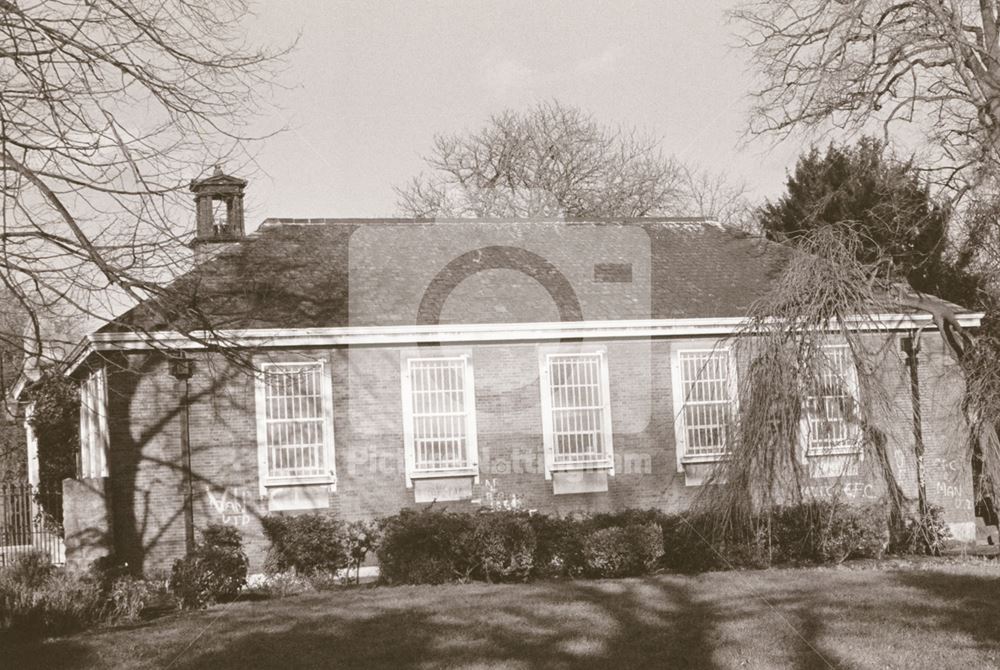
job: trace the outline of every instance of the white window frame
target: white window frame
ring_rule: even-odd
[[[79,415],[80,447],[78,458],[78,477],[83,478],[109,477],[110,439],[108,425],[107,405],[108,401],[106,371],[104,367],[98,367],[83,379],[80,385],[80,411]]]
[[[428,355],[424,352],[409,354],[404,352],[401,356],[401,401],[402,407],[406,488],[413,488],[413,479],[421,479],[460,476],[473,476],[475,483],[479,482],[479,469],[474,370],[471,352],[454,353],[444,352],[438,355]],[[418,469],[417,464],[415,440],[416,436],[412,374],[415,365],[427,361],[454,361],[462,363],[463,377],[463,403],[466,443],[466,461],[464,465],[446,468],[426,469]]]
[[[728,391],[731,416],[734,422],[739,415],[738,372],[734,351],[729,347],[720,346],[714,341],[694,341],[671,347],[671,379],[674,422],[676,464],[677,472],[684,472],[684,464],[713,463],[723,461],[730,455],[730,445],[725,445],[723,451],[712,454],[687,455],[687,428],[685,418],[685,406],[689,403],[684,393],[684,383],[681,359],[681,354],[725,354],[727,361]]]
[[[614,475],[614,452],[608,357],[606,347],[602,345],[567,347],[563,346],[539,348],[539,371],[545,471],[544,475],[546,480],[551,480],[554,472],[563,472],[585,470],[606,470],[609,475]],[[591,357],[598,356],[599,388],[601,396],[601,434],[605,452],[602,458],[578,463],[557,463],[555,456],[555,442],[550,365],[556,359],[586,356]]]
[[[854,426],[853,430],[854,434],[841,444],[827,447],[815,447],[810,444],[810,436],[808,408],[812,395],[808,395],[803,398],[800,425],[800,452],[805,459],[833,456],[858,455],[862,453],[861,444],[862,440],[860,426]],[[850,347],[847,343],[821,344],[820,351],[837,349],[846,351],[850,364],[849,377],[845,380],[849,397],[853,398],[855,405],[860,406],[861,399],[856,364]]]
[[[259,360],[255,361],[255,395],[258,453],[258,467],[261,495],[266,496],[268,487],[307,485],[329,485],[335,492],[336,482],[335,450],[332,390],[332,382],[327,362],[321,359],[307,360],[267,361]],[[306,476],[270,476],[268,455],[269,450],[267,424],[266,375],[269,370],[277,368],[303,366],[315,366],[319,367],[322,411],[323,441],[321,451],[325,473]]]

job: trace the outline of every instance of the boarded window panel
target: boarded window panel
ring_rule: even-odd
[[[581,354],[565,355],[559,354],[548,357],[553,433],[553,459],[556,465],[593,463],[606,461],[606,450],[604,444],[604,413],[606,400],[601,380],[601,354]]]
[[[681,387],[683,395],[683,419],[685,434],[685,456],[720,456],[727,452],[727,431],[732,418],[734,401],[733,384],[730,368],[730,356],[728,350],[707,350],[703,351],[678,351],[678,367],[681,377]]]
[[[80,477],[102,477],[108,474],[107,453],[109,449],[109,437],[107,427],[107,399],[105,369],[97,369],[82,382],[80,389],[80,452],[78,464]]]
[[[469,467],[467,424],[470,408],[466,407],[466,360],[460,356],[452,358],[414,359],[408,361],[411,387],[414,461],[414,470],[423,472]]]
[[[325,427],[322,398],[322,363],[305,363],[292,365],[265,365],[265,418],[268,452],[268,472],[272,478],[318,476],[327,473],[324,461]]]
[[[845,345],[823,347],[816,383],[805,403],[806,417],[807,447],[810,452],[820,453],[852,446],[857,439],[858,429],[855,415],[857,378],[849,347]]]

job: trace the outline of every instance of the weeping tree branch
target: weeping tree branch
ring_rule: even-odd
[[[744,327],[724,344],[732,349],[745,372],[740,377],[738,414],[730,417],[727,435],[728,458],[715,467],[695,505],[713,518],[719,538],[757,532],[756,525],[774,506],[810,500],[811,463],[806,452],[811,444],[820,458],[828,455],[823,446],[836,426],[847,426],[862,457],[857,461],[871,479],[878,482],[892,519],[904,519],[908,505],[887,449],[887,438],[882,427],[899,418],[883,376],[898,355],[887,328],[872,315],[915,310],[932,315],[937,329],[968,377],[971,352],[977,351],[976,337],[961,326],[950,306],[931,297],[915,295],[885,275],[883,265],[860,262],[859,247],[865,243],[849,225],[819,227],[802,236],[770,293],[753,304]],[[830,346],[846,345],[850,367],[835,360],[838,355]],[[990,471],[1000,468],[1000,452],[987,455]],[[1000,387],[994,383],[992,401],[1000,410]],[[818,404],[808,398],[834,399]],[[983,411],[978,420],[986,421]]]

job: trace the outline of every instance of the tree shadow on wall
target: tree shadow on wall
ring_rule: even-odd
[[[167,360],[161,354],[153,353],[129,359],[123,356],[109,357],[109,427],[111,435],[110,480],[112,495],[105,497],[111,519],[115,558],[136,574],[145,574],[148,554],[161,543],[169,543],[178,548],[177,555],[183,554],[185,481],[181,449],[182,411],[180,383],[169,376]],[[251,375],[251,370],[234,367],[219,372],[209,359],[196,359],[196,372],[200,385],[189,393],[188,403],[191,408],[201,402],[226,402],[227,395],[220,391],[238,375]],[[196,468],[191,472],[192,486],[196,491],[204,486],[216,489],[229,484],[212,481]],[[193,460],[205,449],[216,445],[200,448],[192,447]],[[149,380],[153,390],[139,388],[144,380]]]

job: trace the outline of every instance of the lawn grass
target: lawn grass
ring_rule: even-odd
[[[355,587],[265,601],[239,602],[191,614],[177,613],[134,627],[98,631],[32,644],[6,642],[8,649],[0,649],[0,668],[200,668],[249,670],[253,668],[596,668],[1000,668],[1000,568],[995,561],[951,563],[934,562],[719,573],[690,576],[664,575],[639,579],[498,585],[479,584],[407,587]]]

